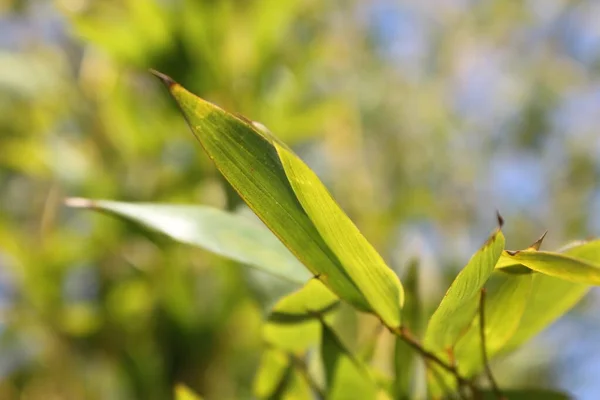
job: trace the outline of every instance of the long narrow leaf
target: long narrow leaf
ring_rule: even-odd
[[[151,229],[162,233],[180,242],[199,247],[228,258],[246,264],[273,275],[298,283],[303,283],[310,279],[311,275],[303,266],[264,225],[243,216],[204,206],[180,205],[166,205],[146,203],[129,203],[101,200],[77,199],[67,199],[67,205],[109,213],[141,224]]]
[[[503,252],[500,263],[500,267],[510,265],[521,264],[533,270],[544,274],[550,276],[576,283],[580,283],[592,285],[600,285],[600,266],[582,259],[572,257],[568,255],[557,253],[541,251],[527,250],[528,251],[507,252]]]
[[[426,332],[424,341],[425,347],[431,351],[444,351],[451,350],[473,319],[477,309],[479,293],[489,278],[504,248],[505,240],[501,230],[497,229],[483,246],[471,259],[465,268],[460,272],[451,285],[429,322]]]
[[[516,275],[497,272],[490,279],[495,285],[488,292],[484,315],[485,315],[484,328],[486,343],[486,355],[491,358],[498,353],[514,334],[518,328],[530,295],[533,278],[532,274],[522,274]],[[467,376],[471,376],[480,371],[483,366],[481,347],[481,327],[479,318],[475,318],[468,332],[457,343],[454,354],[461,373]]]
[[[316,175],[286,146],[260,125],[236,116],[192,94],[168,77],[159,73],[155,73],[165,84],[180,107],[192,130],[218,169],[256,214],[312,273],[317,276],[337,295],[360,309],[376,313],[389,327],[398,327],[400,323],[400,310],[402,302],[402,288],[398,279],[334,201]]]
[[[536,335],[567,312],[580,301],[590,289],[589,285],[571,282],[545,275],[537,272],[532,279],[532,285],[531,294],[518,329],[501,351],[506,352],[514,349]],[[578,243],[563,250],[564,255],[596,264],[600,264],[600,239],[588,242]]]

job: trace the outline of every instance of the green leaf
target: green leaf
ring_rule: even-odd
[[[399,280],[335,202],[315,174],[286,146],[261,125],[231,114],[216,106],[195,96],[166,76],[154,72],[164,82],[180,107],[193,132],[225,178],[258,216],[308,269],[322,280],[333,292],[359,309],[376,313],[389,327],[399,327],[403,293]]]
[[[536,335],[576,305],[590,289],[589,285],[574,283],[542,274],[534,273],[532,280],[532,287],[529,299],[518,329],[502,351],[506,352],[514,349]],[[565,255],[593,263],[600,263],[600,239],[570,246],[563,251]]]
[[[424,344],[427,349],[434,352],[451,350],[471,322],[477,310],[479,294],[492,272],[504,248],[505,239],[499,227],[479,251],[473,256],[467,265],[457,276],[429,321],[424,340]]]
[[[199,247],[228,258],[246,264],[273,275],[298,283],[303,283],[312,277],[303,266],[264,225],[243,216],[204,206],[178,205],[167,205],[144,203],[131,203],[73,198],[66,201],[69,206],[86,208],[109,213],[135,222],[166,235],[177,241]]]
[[[253,392],[256,397],[260,399],[267,399],[272,397],[284,383],[291,363],[288,355],[279,349],[269,348],[262,353],[260,364],[253,383]]]
[[[280,300],[273,309],[263,329],[263,339],[269,344],[274,347],[298,354],[317,344],[321,333],[319,316],[329,313],[334,310],[339,302],[339,298],[334,294],[320,281],[312,278],[305,286]]]
[[[296,368],[291,368],[287,376],[282,389],[275,394],[272,398],[274,400],[312,400],[315,398],[312,390],[306,379],[305,375]]]
[[[550,276],[576,283],[580,283],[594,285],[600,285],[600,266],[582,259],[572,257],[568,255],[558,253],[532,250],[509,252],[503,251],[498,268],[502,268],[510,265],[521,264],[533,270],[544,274]]]
[[[572,397],[563,393],[549,390],[539,389],[524,389],[520,390],[503,390],[502,393],[507,400],[568,400]],[[497,400],[498,398],[496,394],[492,391],[483,391],[483,400]]]
[[[323,331],[321,355],[322,355],[326,378],[327,386],[327,399],[333,400],[340,399],[375,399],[378,392],[378,388],[368,369],[353,356],[335,333],[326,323],[323,323]]]
[[[589,286],[581,284],[577,284],[548,276],[540,274],[535,274],[532,278],[532,285],[531,294],[517,330],[512,337],[506,344],[502,350],[503,353],[514,349],[540,332],[553,322],[570,310],[589,290]]]
[[[533,274],[521,274],[517,275],[495,272],[490,279],[488,292],[485,303],[485,322],[486,353],[490,359],[497,354],[510,339],[519,327],[531,291]],[[483,368],[481,349],[481,327],[479,318],[475,318],[468,331],[457,343],[454,354],[461,373],[467,376],[472,376]]]

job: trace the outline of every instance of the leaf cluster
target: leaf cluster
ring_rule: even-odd
[[[600,284],[600,240],[595,240],[576,244],[560,251],[539,251],[543,237],[524,250],[506,250],[501,217],[496,228],[456,277],[431,316],[423,315],[419,290],[419,264],[411,265],[402,282],[339,206],[313,171],[284,143],[261,124],[231,113],[194,95],[165,75],[155,72],[175,99],[195,136],[223,176],[263,223],[240,214],[199,206],[128,203],[101,200],[69,199],[68,205],[106,212],[139,223],[181,242],[200,247],[292,283],[296,290],[280,299],[272,308],[263,326],[264,353],[254,384],[255,396],[266,399],[319,397],[330,399],[413,398],[424,394],[415,382],[417,372],[423,365],[427,379],[427,397],[432,398],[568,398],[564,394],[532,390],[503,390],[495,381],[489,362],[496,357],[513,350],[534,336],[574,306],[592,286]],[[344,305],[373,316],[380,328],[366,346],[358,352],[349,347],[335,325]],[[383,372],[371,363],[377,342],[384,334],[396,341],[391,374]]]

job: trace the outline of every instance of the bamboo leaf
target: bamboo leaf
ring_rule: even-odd
[[[403,294],[398,278],[372,246],[365,239],[353,223],[335,202],[314,172],[286,147],[274,142],[286,173],[293,189],[299,201],[321,236],[330,249],[335,253],[343,266],[343,270],[366,298],[375,313],[379,315],[384,322],[390,326],[398,326],[400,322],[399,308],[403,300]]]
[[[495,272],[490,279],[487,300],[485,304],[485,333],[486,351],[489,358],[497,354],[510,339],[519,327],[531,291],[533,274],[523,274],[515,275]],[[458,342],[455,349],[455,356],[460,372],[467,376],[471,376],[483,369],[483,363],[481,351],[481,341],[480,322],[479,318],[475,318],[468,331]]]
[[[567,312],[578,303],[589,290],[591,286],[584,284],[571,282],[538,273],[534,273],[532,279],[531,294],[517,331],[501,351],[506,352],[514,349],[533,337]],[[589,242],[577,243],[564,249],[562,254],[592,263],[600,263],[600,240],[594,240]]]
[[[191,129],[219,170],[248,205],[288,248],[314,275],[319,277],[333,292],[359,309],[376,313],[389,327],[398,327],[400,323],[400,311],[403,293],[399,280],[335,202],[315,174],[286,146],[261,125],[236,116],[192,94],[168,77],[155,72],[163,81],[180,107]]]
[[[600,265],[595,264],[578,258],[575,258],[565,254],[550,252],[530,250],[511,252],[504,251],[502,255],[498,268],[502,268],[510,265],[521,264],[533,270],[544,274],[550,276],[576,283],[580,283],[594,285],[600,285]]]
[[[297,354],[304,352],[310,347],[317,344],[321,333],[319,316],[327,314],[334,310],[339,302],[339,298],[332,293],[322,282],[316,279],[311,279],[305,286],[293,293],[283,298],[276,304],[263,328],[263,339],[271,346]]]
[[[425,335],[424,344],[427,349],[434,352],[451,350],[473,319],[477,309],[479,292],[483,287],[491,274],[504,248],[505,239],[499,227],[479,251],[473,256],[464,269],[460,272],[451,285],[429,322]]]
[[[348,350],[336,334],[327,324],[323,323],[322,349],[321,349],[327,384],[327,399],[335,400],[348,399],[375,399],[377,396],[378,388],[373,378],[365,365],[359,362]]]
[[[205,249],[214,253],[248,265],[265,272],[298,283],[303,283],[310,279],[311,275],[303,266],[264,225],[243,216],[204,206],[180,205],[166,205],[146,203],[129,203],[101,200],[73,199],[67,199],[67,205],[109,213],[135,222],[166,235],[177,241]]]
[[[260,399],[267,399],[272,398],[274,394],[278,391],[285,382],[286,375],[289,371],[290,367],[290,360],[287,354],[279,349],[269,348],[264,351],[262,355],[258,370],[255,376],[253,384],[253,392],[256,397]]]

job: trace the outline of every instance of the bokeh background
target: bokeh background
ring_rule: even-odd
[[[153,67],[170,75],[202,97],[261,122],[294,147],[327,184],[340,204],[397,271],[415,256],[421,260],[426,301],[434,307],[450,280],[495,226],[495,210],[502,212],[509,248],[524,248],[548,229],[544,248],[556,248],[570,240],[600,236],[600,2],[593,0],[371,0],[55,0],[0,0],[0,399],[169,399],[175,382],[184,382],[209,399],[251,398],[252,379],[261,352],[260,323],[273,299],[249,279],[244,267],[113,218],[64,208],[63,198],[73,196],[133,201],[206,204],[228,209],[240,207],[240,200],[229,190],[193,138],[163,87],[146,70]],[[598,293],[593,291],[576,309],[515,355],[494,365],[501,385],[559,387],[582,399],[600,398],[600,326]],[[347,329],[360,333],[360,322]]]

